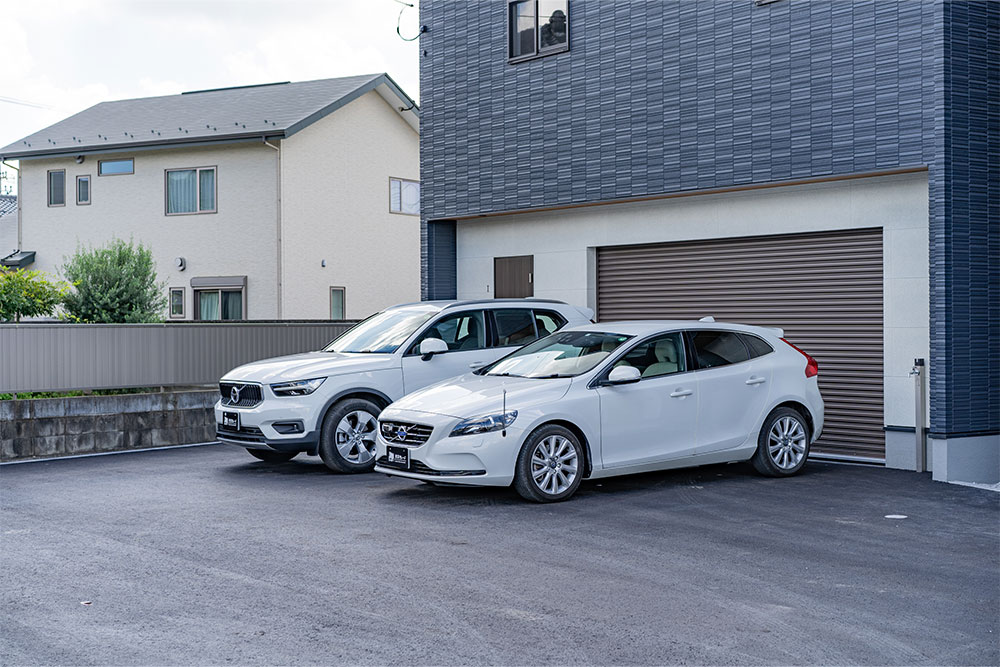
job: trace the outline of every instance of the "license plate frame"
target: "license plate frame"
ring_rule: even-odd
[[[228,429],[239,431],[240,429],[240,416],[238,412],[234,412],[224,411],[222,414],[222,427]]]
[[[386,457],[387,455],[387,463],[391,466],[396,467],[400,467],[405,470],[410,470],[410,458],[408,449],[404,447],[387,446]]]

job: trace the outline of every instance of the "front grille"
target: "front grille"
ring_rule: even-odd
[[[242,427],[238,430],[223,426],[217,423],[217,437],[232,441],[261,443],[266,440],[260,428],[247,426]]]
[[[404,422],[392,421],[382,421],[380,424],[380,431],[383,438],[388,442],[395,444],[401,444],[409,446],[420,446],[427,442],[433,430],[433,427],[425,425]]]
[[[377,460],[377,464],[382,467],[405,471],[432,476],[469,476],[486,475],[486,470],[436,470],[419,461],[411,459],[409,469],[399,464],[394,463],[390,464],[387,456],[382,456]]]
[[[261,385],[257,384],[222,382],[220,386],[221,401],[224,406],[243,407],[254,407],[262,402],[262,390]],[[233,389],[238,391],[237,400],[233,402]]]

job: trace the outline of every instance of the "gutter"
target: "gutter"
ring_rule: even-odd
[[[17,250],[9,256],[16,254],[22,249],[22,209],[21,182],[21,176],[20,169],[8,163],[4,157],[0,157],[0,161],[3,165],[12,169],[17,173],[17,206],[16,210],[17,222],[17,232],[16,236]]]
[[[284,138],[284,130],[261,133],[261,132],[181,138],[173,138],[154,141],[147,141],[128,143],[118,143],[103,145],[82,145],[76,148],[71,146],[38,150],[15,151],[0,156],[0,161],[62,157],[74,157],[80,155],[93,155],[126,152],[146,149],[202,146],[223,143],[256,142]]]
[[[269,143],[266,136],[261,138],[263,144],[277,151],[276,170],[277,207],[276,224],[276,284],[277,288],[276,297],[276,319],[281,320],[283,311],[282,294],[282,283],[283,271],[282,258],[283,254],[282,249],[282,172],[281,151],[280,146]]]

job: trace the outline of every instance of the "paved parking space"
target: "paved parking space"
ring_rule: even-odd
[[[235,448],[205,447],[4,466],[0,471],[3,546],[0,550],[0,664],[650,664],[677,663],[801,664],[998,664],[1000,657],[1000,493],[930,482],[929,475],[812,462],[798,478],[779,480],[758,477],[745,465],[717,466],[586,483],[571,502],[543,507],[522,502],[511,490],[443,489],[379,475],[336,476],[308,456],[283,465],[261,464]]]

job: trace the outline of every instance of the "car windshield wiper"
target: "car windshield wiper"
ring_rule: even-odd
[[[570,374],[547,374],[549,375],[535,376],[525,376],[534,379],[544,379],[559,378],[563,378],[574,377]]]
[[[507,372],[500,373],[488,373],[488,375],[496,377],[527,377],[520,375],[514,374]]]

